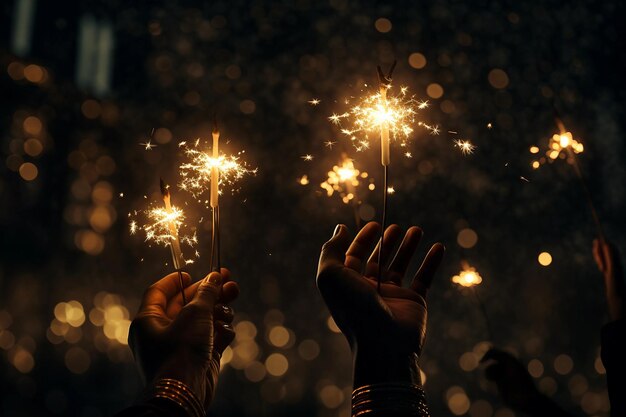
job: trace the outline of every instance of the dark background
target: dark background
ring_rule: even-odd
[[[359,196],[380,215],[382,179],[377,148],[357,155],[327,116],[344,110],[343,98],[361,94],[364,83],[376,86],[375,65],[399,61],[393,80],[432,105],[419,118],[442,127],[442,135],[431,136],[417,129],[408,146],[414,158],[404,158],[400,147],[392,150],[390,220],[404,226],[423,225],[426,242],[442,241],[449,251],[429,297],[429,335],[421,363],[427,379],[425,387],[433,415],[512,416],[473,363],[485,349],[486,329],[473,296],[456,288],[450,280],[465,260],[477,268],[484,280],[479,289],[494,328],[494,343],[517,353],[525,364],[538,359],[545,368],[535,381],[562,406],[581,415],[609,415],[605,381],[598,363],[600,326],[606,320],[601,280],[591,257],[591,242],[596,233],[583,190],[571,166],[562,159],[533,171],[529,146],[545,147],[556,129],[553,118],[555,106],[569,128],[586,146],[579,160],[608,238],[623,246],[625,198],[623,6],[617,1],[457,2],[255,1],[123,1],[36,2],[30,50],[17,52],[13,46],[17,0],[0,5],[0,173],[0,351],[2,416],[60,415],[106,416],[133,402],[142,386],[123,336],[145,287],[169,271],[169,250],[150,246],[128,232],[128,213],[158,202],[158,176],[174,184],[182,157],[177,142],[209,137],[213,114],[217,110],[227,151],[246,150],[246,161],[259,171],[222,198],[223,260],[241,285],[242,295],[235,305],[239,332],[233,362],[225,365],[212,412],[221,416],[349,416],[351,369],[347,343],[327,325],[328,314],[314,286],[318,250],[339,221],[354,229],[351,208],[318,187],[343,150],[349,151],[359,169],[369,172],[378,188]],[[111,81],[102,92],[76,81],[80,21],[87,16],[113,30]],[[197,228],[200,256],[188,269],[197,280],[208,270],[209,211],[182,192],[172,191]],[[265,360],[275,352],[287,358],[290,369],[282,376],[263,375]],[[74,300],[80,304],[76,326],[59,321],[54,306]],[[287,345],[277,348],[267,336],[275,325],[283,325],[290,334]],[[468,227],[478,234],[477,245],[464,249],[457,242],[457,234]],[[473,155],[464,156],[452,145],[455,137],[469,138],[477,147]],[[509,82],[497,89],[488,78],[493,69],[504,70]],[[409,64],[409,56],[417,51],[425,57],[426,65],[418,70]],[[319,356],[303,354],[304,340],[313,339],[320,349]],[[432,100],[425,91],[432,82],[443,86],[443,96]],[[536,258],[543,250],[552,254],[553,264],[542,268]],[[143,146],[154,127],[156,148],[147,152]],[[298,180],[305,174],[311,182],[304,187]],[[328,140],[339,142],[332,150],[323,144]]]

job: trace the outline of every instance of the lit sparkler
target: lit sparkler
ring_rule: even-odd
[[[360,229],[360,217],[358,213],[359,201],[356,188],[360,185],[360,181],[365,180],[370,175],[366,172],[361,172],[354,167],[354,162],[344,152],[340,164],[333,166],[332,170],[328,172],[328,177],[325,182],[320,184],[321,188],[325,190],[330,198],[336,191],[341,197],[344,204],[352,204],[357,228]]]
[[[220,133],[215,120],[212,135],[213,145],[210,153],[199,149],[202,141],[196,140],[193,146],[189,146],[186,142],[182,142],[178,145],[183,148],[188,161],[179,166],[182,179],[178,186],[183,190],[188,191],[196,198],[208,190],[210,195],[209,202],[212,212],[212,236],[210,264],[213,271],[214,264],[219,272],[220,268],[220,228],[219,197],[222,193],[222,185],[234,186],[236,182],[247,174],[255,174],[257,169],[251,169],[238,157],[245,152],[240,152],[238,156],[228,156],[220,153],[219,146]],[[218,260],[215,264],[213,259]]]
[[[452,282],[462,287],[470,290],[474,295],[484,319],[489,340],[493,341],[493,335],[489,318],[484,304],[477,291],[477,286],[482,283],[482,278],[475,268],[470,266],[466,262],[462,262],[462,269],[459,274],[452,277]]]
[[[168,187],[161,178],[160,180],[160,188],[165,207],[165,215],[163,216],[161,221],[165,223],[170,236],[170,241],[169,245],[171,250],[173,265],[178,274],[183,304],[186,305],[186,297],[184,291],[184,286],[182,274],[182,265],[184,262],[178,234],[178,229],[183,219],[182,211],[176,209],[172,206],[170,193]]]
[[[590,192],[588,188],[581,169],[576,155],[584,152],[584,145],[579,141],[574,138],[572,133],[566,130],[564,124],[558,115],[555,115],[555,122],[560,132],[553,135],[549,142],[548,149],[545,153],[546,156],[538,159],[531,162],[531,166],[535,169],[539,168],[542,163],[555,161],[557,159],[566,159],[568,163],[572,166],[579,180],[585,194],[586,199],[591,211],[598,235],[601,240],[605,239],[602,226]],[[532,146],[529,151],[533,154],[538,154],[540,150],[537,146]]]

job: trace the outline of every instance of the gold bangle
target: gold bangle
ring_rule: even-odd
[[[154,381],[149,397],[156,398],[165,399],[174,403],[184,410],[187,415],[191,417],[204,417],[206,414],[203,406],[197,397],[189,387],[180,381],[169,378],[162,378]]]
[[[352,416],[357,417],[380,416],[411,416],[428,417],[430,416],[424,392],[421,386],[413,384],[403,383],[382,383],[363,386],[358,388],[353,391],[352,400]]]

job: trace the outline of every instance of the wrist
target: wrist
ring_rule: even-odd
[[[157,381],[163,379],[171,379],[179,381],[187,386],[193,394],[197,397],[201,404],[205,404],[206,388],[206,372],[208,368],[208,364],[199,362],[193,355],[184,353],[179,353],[174,355],[161,366],[154,379],[153,384]]]
[[[353,350],[354,378],[354,389],[367,385],[385,383],[403,383],[417,385],[421,386],[421,379],[418,364],[419,359],[417,353],[392,353],[385,351],[374,351],[358,348]]]

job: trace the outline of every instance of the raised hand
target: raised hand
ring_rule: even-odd
[[[372,249],[380,234],[380,226],[372,221],[364,227],[352,242],[345,225],[338,225],[332,238],[322,247],[317,276],[317,285],[334,319],[348,340],[355,359],[355,386],[376,382],[414,380],[415,376],[408,371],[410,366],[414,372],[416,357],[421,354],[426,332],[427,311],[425,298],[435,273],[443,257],[444,247],[439,243],[432,246],[419,269],[407,287],[402,286],[408,267],[422,236],[422,231],[417,227],[410,227],[402,239],[402,230],[396,225],[389,226],[385,232],[381,258],[383,266],[380,295],[377,291],[378,261],[379,245]]]
[[[225,306],[236,298],[239,292],[238,285],[229,279],[230,274],[227,269],[222,269],[221,274],[214,272],[199,282],[189,286],[191,278],[187,273],[183,273],[186,299],[191,300],[188,304],[183,306],[178,277],[176,273],[167,276],[154,284],[145,292],[140,310],[130,326],[129,343],[139,367],[148,382],[158,378],[172,378],[186,383],[207,407],[212,398],[217,381],[221,354],[234,337],[234,332],[230,324],[234,318],[232,308]]]

